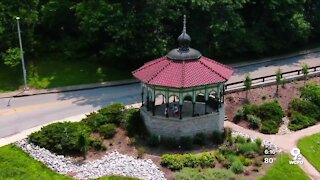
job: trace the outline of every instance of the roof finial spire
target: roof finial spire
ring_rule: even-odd
[[[186,33],[186,15],[184,15],[183,18],[184,18],[183,21],[183,32],[181,33]]]

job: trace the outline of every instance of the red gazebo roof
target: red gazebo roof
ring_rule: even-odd
[[[203,56],[196,60],[190,61],[176,61],[172,60],[165,56],[149,62],[144,65],[138,69],[132,72],[133,76],[147,84],[163,86],[169,87],[184,88],[209,84],[224,82],[228,80],[232,74],[234,70],[232,68],[222,64],[210,59]]]

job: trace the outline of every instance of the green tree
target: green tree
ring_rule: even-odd
[[[309,71],[308,72],[309,68],[308,64],[304,64],[302,67],[302,72],[304,76],[304,85],[306,82],[307,78]]]
[[[7,64],[13,65],[17,65],[16,56],[18,51],[15,49],[19,44],[17,32],[17,28],[16,21],[15,17],[19,16],[20,18],[21,35],[23,40],[23,45],[26,53],[29,55],[34,52],[34,48],[37,42],[36,37],[34,33],[36,26],[38,22],[38,10],[39,0],[19,1],[21,0],[2,0],[0,3],[0,47],[1,57],[3,61]]]
[[[270,0],[265,1],[255,0],[251,0],[246,2],[244,6],[241,10],[243,18],[246,24],[247,39],[248,47],[252,49],[254,53],[271,53],[275,51],[279,51],[285,49],[289,49],[293,45],[299,43],[303,43],[307,41],[310,33],[311,28],[309,22],[306,21],[304,15],[304,1],[300,0],[284,0],[280,1]]]
[[[244,82],[246,93],[246,100],[248,100],[248,92],[251,88],[252,84],[252,80],[250,76],[250,74],[246,74],[245,77]]]
[[[282,77],[281,76],[282,72],[280,68],[279,67],[276,71],[276,86],[277,84],[276,89],[276,97],[278,97],[278,94],[279,86],[281,82]]]
[[[4,64],[10,67],[14,67],[20,64],[20,49],[18,48],[11,48],[7,49],[5,53],[2,54],[2,58],[4,62]]]

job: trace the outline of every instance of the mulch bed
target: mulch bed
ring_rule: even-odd
[[[304,84],[304,80],[299,80],[301,81],[295,81],[288,83],[283,87],[279,84],[279,98],[275,98],[276,89],[276,85],[269,86],[252,89],[249,91],[248,95],[248,99],[251,104],[261,104],[264,102],[273,100],[277,99],[280,104],[286,113],[288,110],[288,105],[290,101],[297,97],[300,97],[300,93],[299,90]],[[244,90],[243,92],[239,92],[228,94],[225,97],[225,109],[226,117],[227,115],[229,121],[232,121],[234,117],[237,110],[242,108],[243,104],[244,106],[244,101],[246,93]],[[306,81],[309,82],[315,82],[320,83],[320,77],[315,77],[308,80]],[[239,125],[247,128],[247,124],[244,122],[240,123],[239,124]]]

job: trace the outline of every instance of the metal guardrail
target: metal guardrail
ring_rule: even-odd
[[[251,79],[253,83],[258,83],[265,82],[267,80],[275,80],[276,78],[276,74],[272,75],[265,76],[254,78]],[[287,77],[289,77],[285,75],[291,74],[290,75],[290,76],[295,75],[300,75],[302,73],[302,69],[297,69],[299,70],[294,70],[281,73],[281,78]],[[243,85],[244,87],[244,80],[240,81],[234,82],[233,83],[225,84],[225,90],[227,90],[229,86],[238,85]],[[320,64],[319,66],[309,67],[308,70],[309,74],[311,72],[315,72],[320,71]],[[257,81],[259,82],[256,82]]]

